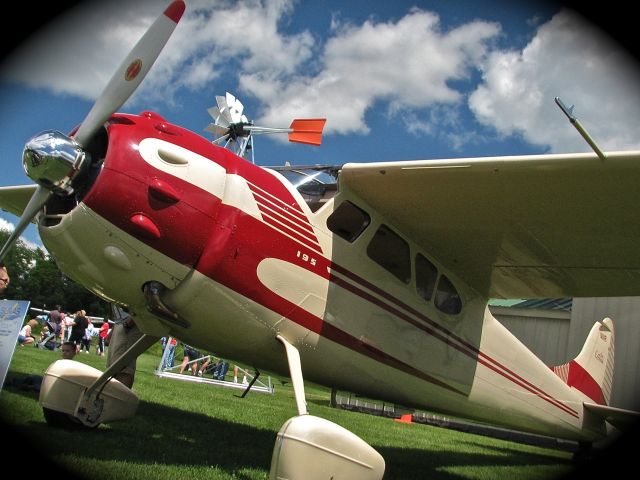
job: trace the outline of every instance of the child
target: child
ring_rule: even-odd
[[[72,360],[74,357],[76,353],[76,344],[70,341],[66,341],[61,345],[62,358]]]

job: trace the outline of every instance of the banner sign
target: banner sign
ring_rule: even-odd
[[[29,308],[30,301],[8,300],[0,300],[0,390],[2,389],[16,345],[18,336]]]

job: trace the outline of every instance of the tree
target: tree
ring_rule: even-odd
[[[105,316],[109,314],[109,304],[63,274],[59,269],[53,258],[40,248],[31,248],[19,239],[4,259],[9,271],[11,282],[5,293],[8,298],[29,300],[34,308],[52,309],[56,304],[62,305],[65,311],[72,313],[83,308],[89,315],[100,316]],[[4,243],[11,233],[7,230],[0,229],[0,245]]]

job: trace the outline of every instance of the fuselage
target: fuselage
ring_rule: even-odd
[[[128,304],[136,311],[142,331],[154,335],[169,334],[199,348],[270,371],[288,373],[283,347],[275,338],[279,333],[299,349],[305,379],[408,406],[428,408],[539,433],[582,440],[594,438],[605,432],[585,428],[581,394],[570,388],[494,319],[487,307],[487,298],[440,265],[438,259],[411,241],[409,234],[395,229],[392,219],[372,210],[349,190],[341,190],[319,210],[312,212],[298,191],[280,174],[251,164],[195,134],[171,124],[151,112],[139,116],[115,115],[106,127],[107,148],[94,154],[96,165],[92,181],[79,200],[39,223],[41,238],[66,274],[104,298]],[[184,321],[180,323],[153,315],[147,309],[142,287],[151,280],[167,287],[162,301]]]

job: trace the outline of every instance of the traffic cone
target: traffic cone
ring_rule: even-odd
[[[395,419],[396,422],[405,423],[412,423],[412,414],[404,414],[399,418]]]

